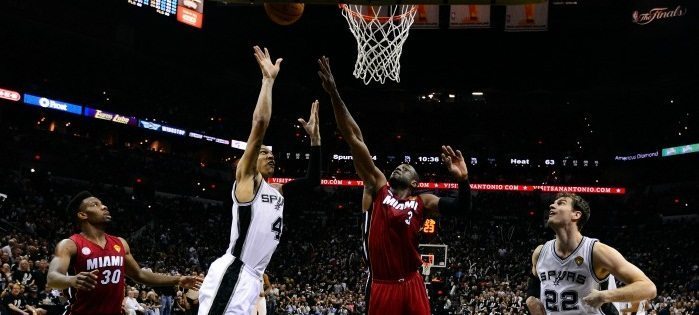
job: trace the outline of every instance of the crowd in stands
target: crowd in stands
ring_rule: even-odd
[[[46,271],[56,243],[76,231],[71,218],[64,210],[69,198],[80,190],[90,190],[108,205],[115,221],[107,232],[128,239],[135,259],[144,267],[160,273],[205,275],[210,263],[224,252],[228,245],[231,218],[230,207],[230,162],[220,158],[226,155],[210,153],[215,159],[200,154],[175,152],[164,154],[134,141],[129,149],[90,137],[76,137],[66,132],[45,137],[46,130],[20,130],[9,124],[0,128],[0,140],[4,150],[0,157],[0,193],[8,196],[0,209],[0,284],[3,312],[19,295],[21,308],[28,313],[60,314],[66,302],[64,293],[46,287]],[[424,243],[447,244],[449,249],[445,266],[432,267],[426,278],[433,314],[525,314],[526,281],[532,249],[554,236],[541,222],[551,195],[534,193],[479,192],[474,192],[474,209],[464,217],[437,217],[437,235],[423,238]],[[325,188],[287,199],[282,240],[267,270],[273,286],[266,297],[269,313],[288,314],[363,314],[367,307],[364,295],[367,276],[361,240],[360,188]],[[661,187],[631,190],[624,196],[586,195],[592,206],[592,216],[583,233],[617,248],[626,258],[646,272],[658,288],[658,297],[651,301],[651,314],[699,314],[699,248],[696,216],[687,216],[696,206],[697,186],[687,185],[683,187]],[[198,291],[175,288],[150,288],[129,281],[124,300],[124,313],[129,314],[197,314]],[[503,182],[518,173],[517,181],[542,180],[535,170],[524,171],[481,169],[474,172],[472,180]],[[296,177],[303,173],[306,163],[300,161],[281,171],[279,176]],[[425,180],[444,180],[445,171],[427,167]],[[555,184],[574,184],[577,177],[558,174],[550,176]],[[141,191],[133,180],[141,176],[152,179],[150,190]],[[336,177],[350,176],[347,166],[327,164],[330,173],[337,168]],[[682,222],[661,216],[668,213],[682,216]]]
[[[1,249],[3,301],[19,294],[23,296],[27,311],[56,313],[66,303],[63,293],[45,287],[47,265],[56,242],[74,232],[69,217],[62,211],[72,191],[86,187],[108,200],[116,221],[109,231],[129,239],[135,257],[143,266],[157,272],[176,274],[205,274],[209,264],[224,251],[228,243],[230,212],[223,203],[207,202],[191,198],[157,196],[147,207],[120,188],[65,181],[55,178],[37,179],[4,169],[0,187],[9,195],[3,206]],[[474,210],[464,217],[438,217],[438,235],[425,241],[449,245],[448,261],[444,268],[433,267],[427,277],[433,314],[522,314],[527,312],[524,304],[527,272],[532,249],[553,236],[542,224],[540,216],[516,215],[512,208],[528,210],[545,205],[539,196],[510,193],[478,193],[474,198]],[[282,241],[267,271],[274,285],[267,296],[268,308],[282,314],[360,314],[366,311],[364,296],[367,275],[361,248],[361,218],[356,203],[349,203],[360,195],[359,189],[339,189],[330,191],[314,191],[300,200],[289,201]],[[600,224],[586,227],[586,235],[596,237],[620,250],[627,258],[647,273],[658,287],[658,297],[651,302],[652,314],[698,314],[699,269],[696,222],[680,224],[649,220],[643,225],[608,225],[599,219]],[[197,292],[168,288],[149,288],[130,282],[124,304],[125,312],[131,314],[192,314],[197,308]],[[592,197],[593,216],[604,217],[607,198]]]

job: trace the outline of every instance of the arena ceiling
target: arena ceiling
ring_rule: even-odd
[[[565,111],[568,107],[598,109],[648,116],[632,124],[642,124],[653,117],[644,108],[682,106],[693,109],[696,99],[699,47],[699,24],[692,1],[655,1],[667,6],[677,3],[689,8],[689,14],[681,19],[643,26],[632,23],[631,15],[639,1],[579,1],[574,5],[550,5],[548,32],[511,33],[503,31],[504,7],[495,5],[492,10],[492,28],[484,30],[458,30],[445,28],[412,31],[403,50],[401,82],[365,86],[351,75],[356,55],[356,43],[336,5],[307,4],[302,19],[290,26],[279,26],[270,21],[260,3],[247,5],[206,2],[203,30],[195,29],[146,8],[139,8],[122,1],[95,1],[75,0],[71,4],[30,0],[9,0],[0,14],[0,34],[6,43],[0,53],[0,85],[29,90],[132,114],[165,116],[206,110],[206,115],[234,117],[232,121],[247,121],[257,94],[260,75],[250,47],[255,44],[269,47],[273,57],[283,57],[284,61],[275,96],[275,113],[301,112],[312,99],[324,97],[317,75],[316,59],[323,54],[329,56],[343,93],[369,115],[373,112],[410,111],[411,106],[431,106],[414,101],[420,96],[435,92],[444,94],[457,93],[459,105],[498,108],[510,122],[521,118],[521,110]],[[486,103],[473,102],[470,93],[476,90],[486,92]],[[644,7],[652,6],[654,1],[644,1]],[[514,117],[506,117],[509,110]]]

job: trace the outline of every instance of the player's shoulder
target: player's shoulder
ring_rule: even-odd
[[[418,193],[410,197],[421,200],[423,203],[434,202],[438,202],[440,197],[439,197],[431,192],[420,192],[422,193]]]
[[[592,251],[594,256],[597,257],[606,257],[610,255],[620,254],[619,253],[615,248],[600,241],[595,241],[592,245]]]
[[[77,251],[78,244],[77,244],[76,240],[71,237],[72,238],[67,238],[63,239],[57,243],[56,248],[56,253],[65,252],[72,254],[76,253]]]
[[[539,256],[540,256],[545,244],[539,244],[534,250],[532,253],[532,261],[535,262],[537,261]]]

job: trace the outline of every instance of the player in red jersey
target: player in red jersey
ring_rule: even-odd
[[[318,60],[320,67],[319,75],[324,89],[330,96],[339,130],[351,149],[356,172],[364,183],[362,208],[367,214],[365,225],[364,250],[368,260],[370,272],[370,286],[367,293],[368,314],[430,314],[430,307],[421,275],[417,271],[422,262],[418,249],[418,235],[425,211],[438,211],[443,214],[447,213],[462,214],[466,213],[470,207],[470,190],[467,168],[461,152],[448,146],[442,146],[442,159],[452,175],[458,180],[459,194],[457,198],[438,197],[428,193],[413,195],[420,179],[412,165],[402,164],[395,168],[388,180],[382,172],[375,165],[364,141],[361,131],[349,112],[341,98],[334,81],[328,58],[323,57]]]
[[[128,243],[122,238],[106,234],[105,229],[111,219],[110,211],[100,200],[88,192],[84,191],[75,196],[68,205],[67,210],[71,215],[76,217],[80,225],[81,232],[59,242],[56,248],[54,257],[50,264],[46,282],[49,287],[57,289],[67,289],[70,300],[65,314],[74,315],[92,314],[111,315],[121,315],[126,275],[137,282],[152,286],[178,285],[187,288],[199,289],[203,279],[199,277],[185,276],[170,276],[157,274],[141,269],[131,253]]]

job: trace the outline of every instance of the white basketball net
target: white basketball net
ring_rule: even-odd
[[[362,80],[366,86],[373,80],[383,84],[387,78],[400,83],[400,59],[403,45],[409,34],[409,30],[413,22],[417,11],[414,5],[397,5],[368,7],[360,5],[347,4],[341,5],[343,9],[342,13],[348,22],[350,30],[356,39],[358,54],[353,74],[357,78]]]

